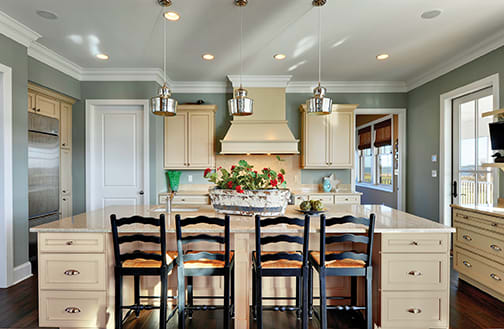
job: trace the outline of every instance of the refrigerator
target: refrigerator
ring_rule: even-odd
[[[32,113],[28,113],[28,189],[29,211],[29,228],[54,221],[59,219],[59,163],[60,150],[59,143],[59,120]],[[37,238],[35,233],[30,233],[29,242],[29,255],[32,262],[36,260],[37,252]]]

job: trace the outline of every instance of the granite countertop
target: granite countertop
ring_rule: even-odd
[[[367,217],[372,213],[376,214],[376,223],[375,232],[380,233],[428,233],[455,232],[454,228],[381,205],[328,205],[326,217],[337,217],[349,214],[360,217]],[[77,215],[31,228],[30,232],[58,232],[62,233],[69,232],[110,232],[109,216],[114,213],[119,217],[128,217],[134,215],[157,217],[164,212],[155,210],[164,206],[153,205],[149,206],[113,206]],[[231,233],[255,233],[253,216],[239,216],[231,215]],[[185,206],[185,208],[199,208],[193,212],[181,212],[182,217],[193,217],[199,215],[219,217],[223,217],[223,214],[216,213],[210,205],[199,206]],[[339,233],[343,232],[354,233],[364,233],[365,229],[362,225],[346,224],[327,228],[327,233]],[[154,227],[140,224],[122,226],[119,232],[157,232]],[[264,233],[278,233],[299,232],[300,230],[297,226],[283,225],[270,228],[263,228]],[[202,224],[187,227],[187,232],[210,232],[221,229]],[[165,214],[167,232],[175,233],[175,213]],[[299,213],[293,206],[288,206],[285,215],[291,217],[304,218],[303,214]],[[311,233],[319,232],[319,216],[311,216]]]
[[[497,217],[504,219],[504,208],[496,207],[492,207],[472,206],[463,206],[452,204],[451,207],[457,209],[469,211],[473,211],[487,215]]]

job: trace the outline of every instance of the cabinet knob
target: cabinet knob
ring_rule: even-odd
[[[472,266],[472,264],[467,261],[463,261],[463,263],[466,267],[471,268]]]
[[[493,227],[497,227],[499,225],[496,223],[491,223],[492,228]]]
[[[498,252],[500,252],[502,251],[502,248],[498,246],[493,244],[494,245],[492,245],[489,247]]]
[[[66,244],[66,245],[70,245],[68,246],[73,245],[73,241],[69,240],[71,241],[67,241]]]
[[[423,311],[421,309],[417,308],[412,308],[408,309],[408,312],[414,314],[419,314]]]
[[[70,269],[65,271],[64,270],[64,275],[71,276],[79,275],[81,273],[77,270]]]
[[[31,109],[35,112],[37,112],[37,109],[35,108],[33,108]]]
[[[42,110],[38,109],[35,111],[39,112]]]
[[[418,242],[417,241],[413,241],[409,244],[411,245],[418,246]]]
[[[417,271],[413,270],[409,272],[408,275],[418,277],[424,275],[419,271]]]
[[[67,307],[66,309],[65,307],[65,312],[68,313],[72,314],[79,313],[82,311],[77,307]]]
[[[66,190],[62,190],[63,193],[66,193]]]
[[[67,201],[67,199],[65,198],[61,199],[64,201]]]
[[[66,146],[66,143],[62,143],[62,146]]]
[[[472,240],[471,236],[467,235],[463,235],[463,238],[468,241],[472,241]]]
[[[491,276],[490,277],[495,280],[498,281],[502,281],[502,279],[497,275],[493,273],[489,275]]]

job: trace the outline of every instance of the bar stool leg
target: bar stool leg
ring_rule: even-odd
[[[193,278],[192,276],[188,276],[187,279],[187,293],[188,301],[187,303],[189,307],[193,307],[194,306],[193,291]],[[192,319],[193,313],[194,312],[190,309],[188,309],[188,315],[189,319]]]
[[[137,275],[135,275],[134,278],[134,302],[136,306],[139,307],[140,303],[140,277]],[[135,310],[135,314],[136,318],[138,318],[140,314],[140,309],[138,308]]]
[[[372,269],[368,267],[367,271],[366,280],[366,319],[367,329],[373,329],[372,308],[373,307],[372,300]]]
[[[308,298],[309,302],[308,308],[309,318],[312,319],[313,317],[313,268],[310,263],[310,265],[308,271],[308,282],[309,294]]]
[[[235,316],[235,270],[234,263],[232,268],[231,275],[231,316],[234,320]]]
[[[167,273],[166,268],[162,268],[161,273],[161,290],[160,311],[159,328],[162,329],[166,329],[167,321]]]
[[[353,306],[357,306],[357,277],[353,276],[351,278],[351,305]]]
[[[116,267],[115,272],[115,328],[117,329],[121,329],[122,327],[122,275],[120,274],[118,269]]]
[[[257,302],[256,306],[257,310],[257,329],[262,329],[263,327],[263,320],[262,293],[262,276],[261,269],[258,269],[256,275],[257,280],[256,283],[256,298]]]
[[[257,277],[254,265],[252,267],[252,315],[254,320],[257,320],[257,285],[256,283]]]
[[[320,317],[321,329],[327,329],[327,306],[326,285],[326,279],[325,270],[322,268],[319,273],[320,283]]]
[[[308,309],[309,303],[309,296],[308,277],[309,267],[305,266],[302,271],[302,329],[308,329],[308,323],[309,313]]]
[[[296,307],[298,308],[296,311],[296,315],[298,320],[302,319],[301,318],[301,313],[300,309],[301,305],[301,283],[300,276],[296,276]]]
[[[177,300],[178,308],[178,328],[180,329],[184,329],[185,327],[185,279],[183,270],[179,265],[178,270],[178,278],[177,276],[178,288]]]
[[[223,311],[224,319],[224,327],[225,329],[229,329],[230,327],[230,270],[229,268],[225,268],[224,279],[224,313]]]

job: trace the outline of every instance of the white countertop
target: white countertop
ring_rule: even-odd
[[[373,212],[376,216],[375,233],[426,233],[455,232],[454,228],[440,224],[436,222],[416,216],[381,205],[327,205],[326,217],[338,217],[346,215],[352,215],[358,217],[368,217]],[[149,217],[156,217],[165,212],[154,211],[164,206],[154,205],[147,206],[113,206],[77,215],[35,227],[30,229],[31,232],[58,232],[62,233],[69,232],[110,232],[110,215],[115,214],[119,217],[128,217],[134,215]],[[231,233],[254,233],[254,217],[231,215]],[[198,208],[197,212],[181,212],[182,217],[193,217],[199,215],[221,218],[225,215],[215,212],[210,205],[187,206],[184,208]],[[330,233],[339,233],[343,232],[354,233],[365,233],[365,228],[359,225],[349,224],[328,227],[326,231]],[[155,228],[149,225],[135,224],[121,227],[119,232],[156,232]],[[284,225],[271,228],[264,228],[262,232],[271,233],[282,233],[301,231],[297,226]],[[213,232],[216,228],[206,225],[195,225],[187,227],[186,232]],[[175,233],[175,213],[165,214],[167,232]],[[311,216],[311,233],[319,232],[320,216]],[[295,206],[288,206],[285,216],[291,217],[304,218],[304,215],[295,210]]]

